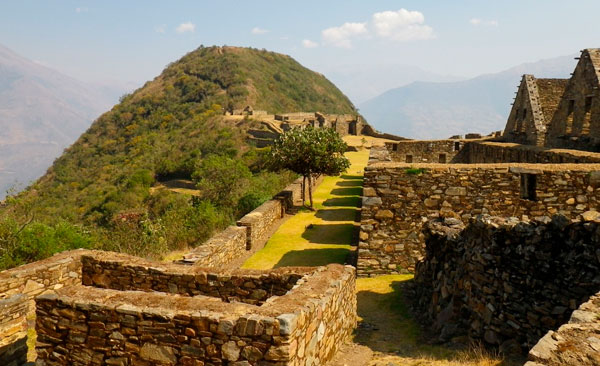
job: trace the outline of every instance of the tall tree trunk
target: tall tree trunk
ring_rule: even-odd
[[[302,189],[301,197],[302,199],[302,206],[306,205],[305,204],[305,200],[306,194],[305,195],[306,189],[306,176],[303,176],[302,186],[301,190]]]
[[[312,175],[309,175],[308,182],[309,193],[310,207],[312,210],[313,206],[312,187]]]

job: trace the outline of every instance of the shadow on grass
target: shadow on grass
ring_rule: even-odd
[[[350,250],[343,248],[325,248],[323,249],[307,249],[287,252],[275,266],[274,268],[294,266],[321,266],[333,263],[339,263],[343,264]]]
[[[340,244],[351,245],[355,242],[358,236],[359,225],[347,223],[349,224],[333,224],[323,225],[313,224],[306,228],[301,237],[313,243],[320,244]]]
[[[338,188],[331,190],[330,194],[332,195],[339,196],[361,196],[362,194],[362,187],[351,187],[349,188]]]
[[[388,293],[380,293],[368,291],[361,291],[357,293],[357,313],[362,319],[364,326],[357,329],[356,333],[355,342],[370,347],[373,351],[386,352],[395,352],[400,344],[392,339],[401,339],[401,343],[415,343],[419,334],[419,326],[410,314],[409,309],[403,301],[401,289],[403,283],[408,283],[414,280],[408,280],[403,282],[395,281],[391,283],[393,291]]]
[[[355,180],[348,180],[346,181],[340,181],[336,183],[337,186],[346,187],[362,187],[363,183],[361,181]]]
[[[344,174],[340,176],[342,179],[349,180],[363,180],[363,176],[361,175],[350,175]]]
[[[326,221],[356,221],[358,217],[359,210],[352,208],[335,208],[331,209],[320,209],[315,213],[315,217],[319,218]]]
[[[357,313],[362,319],[362,325],[358,327],[355,333],[354,341],[369,348],[373,351],[396,355],[407,358],[449,361],[454,365],[464,362],[471,364],[507,366],[523,365],[525,359],[519,354],[503,360],[493,351],[487,351],[480,348],[474,350],[450,348],[443,345],[434,345],[428,344],[422,333],[421,328],[412,314],[405,297],[402,292],[405,287],[413,285],[413,278],[402,281],[393,281],[390,285],[393,291],[384,293],[363,290],[357,293]],[[375,289],[378,284],[374,284]]]
[[[330,207],[336,206],[345,207],[359,207],[360,201],[361,201],[361,197],[353,196],[350,196],[346,197],[340,197],[327,199],[327,200],[323,202],[323,206]]]

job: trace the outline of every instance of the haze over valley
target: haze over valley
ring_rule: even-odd
[[[20,189],[44,173],[54,159],[60,155],[62,151],[79,137],[101,113],[108,111],[126,91],[120,84],[100,85],[82,82],[25,58],[0,45],[0,200],[4,197],[7,190],[12,188]]]

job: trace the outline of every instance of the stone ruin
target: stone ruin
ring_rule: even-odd
[[[524,74],[504,132],[484,137],[474,134],[433,141],[414,141],[379,133],[355,116],[330,116],[318,113],[291,113],[272,116],[248,107],[227,116],[237,121],[248,117],[261,121],[263,128],[248,132],[259,146],[265,146],[285,130],[294,126],[334,127],[341,135],[367,135],[392,140],[381,148],[372,148],[364,180],[360,233],[356,268],[337,265],[315,268],[291,268],[268,271],[250,271],[237,269],[244,260],[261,248],[299,194],[299,181],[190,253],[179,264],[158,264],[119,254],[77,250],[0,273],[0,365],[22,365],[27,354],[26,331],[34,322],[39,335],[37,349],[39,365],[267,365],[322,365],[328,361],[356,324],[356,300],[353,277],[414,272],[414,313],[429,326],[440,342],[466,337],[509,353],[529,351],[529,366],[600,365],[600,213],[600,118],[598,98],[600,49],[583,50],[573,76],[569,79],[540,79]]]
[[[398,136],[389,134],[379,133],[364,121],[360,115],[344,114],[328,114],[317,112],[295,112],[276,114],[270,114],[265,111],[255,111],[250,105],[243,109],[238,109],[225,113],[226,119],[239,124],[245,120],[257,122],[259,126],[253,126],[247,129],[248,140],[258,147],[264,147],[272,145],[274,140],[278,138],[281,134],[293,128],[304,128],[310,126],[314,128],[332,128],[341,136],[369,136],[398,141],[408,140]]]
[[[503,141],[552,148],[563,148],[593,151],[600,152],[600,100],[597,92],[600,87],[600,49],[586,49],[581,52],[578,63],[570,79],[538,79],[531,75],[523,75],[503,136]]]
[[[318,365],[326,363],[349,337],[356,324],[355,268],[351,266],[331,265],[325,267],[287,268],[263,271],[237,269],[243,261],[262,247],[287,210],[300,200],[300,182],[296,181],[275,197],[238,221],[237,226],[231,226],[188,254],[179,264],[166,264],[148,261],[128,255],[107,252],[80,250],[62,253],[48,259],[32,263],[0,273],[0,365],[19,366],[27,362],[27,329],[35,326],[37,334],[37,365],[224,365],[247,366]]]
[[[583,50],[577,67],[570,80],[538,79],[530,75],[524,75],[503,134],[468,140],[457,138],[433,141],[399,141],[386,143],[385,147],[372,149],[369,163],[365,171],[357,267],[357,276],[373,276],[392,273],[414,273],[414,311],[442,342],[465,336],[508,353],[529,351],[529,366],[600,365],[600,321],[598,317],[600,289],[600,152],[599,144],[600,128],[597,97],[599,87],[600,49]]]
[[[427,244],[425,257],[417,266],[415,280],[416,284],[414,297],[424,319],[430,323],[442,341],[465,335],[474,340],[482,339],[488,344],[498,346],[502,352],[511,353],[530,350],[530,359],[538,365],[583,365],[596,364],[600,359],[598,331],[599,325],[598,312],[600,308],[597,294],[600,290],[600,213],[583,215],[582,220],[574,222],[561,215],[542,217],[526,222],[513,218],[502,218],[483,215],[471,219],[466,226],[459,220],[445,219],[431,220],[424,229]]]
[[[239,270],[221,273],[197,267],[158,264],[123,255],[90,252],[81,254],[81,285],[65,287],[36,298],[37,365],[90,365],[94,364],[123,365],[311,365],[323,363],[332,357],[338,348],[349,336],[356,323],[356,300],[354,292],[354,272],[352,268],[338,265],[316,268],[288,268],[270,271]]]

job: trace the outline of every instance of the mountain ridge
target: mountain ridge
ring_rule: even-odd
[[[0,148],[3,152],[0,159],[0,199],[2,199],[6,190],[17,183],[23,185],[40,176],[65,147],[69,146],[91,123],[98,116],[116,102],[118,98],[114,89],[98,90],[92,85],[82,82],[21,56],[0,44]]]
[[[266,168],[268,150],[257,148],[248,141],[247,129],[259,127],[261,122],[242,117],[234,122],[226,118],[226,112],[250,105],[257,110],[266,110],[272,113],[302,111],[321,111],[325,113],[356,114],[356,109],[347,97],[325,77],[304,67],[289,56],[257,49],[215,46],[198,48],[167,66],[162,73],[133,92],[122,97],[119,103],[103,114],[57,159],[42,177],[26,190],[11,198],[6,206],[0,209],[0,240],[5,222],[15,222],[25,226],[31,218],[47,232],[66,226],[74,238],[80,238],[82,229],[92,246],[101,249],[153,255],[198,244],[209,237],[215,230],[222,229],[273,196],[296,177],[289,172],[270,172]],[[193,196],[158,188],[162,181],[176,178],[190,180],[199,187],[206,187]],[[18,253],[27,243],[16,243],[14,252],[0,257],[0,268],[15,265],[13,259],[27,261],[44,257],[46,253]],[[68,249],[71,242],[79,246],[82,240],[62,240],[60,250]]]
[[[366,102],[359,105],[361,112],[375,128],[391,133],[413,138],[427,139],[436,138],[446,138],[452,135],[474,132],[484,134],[503,129],[510,110],[513,95],[517,89],[522,73],[534,74],[538,77],[568,77],[575,63],[574,54],[535,62],[522,64],[497,73],[485,74],[463,81],[439,83],[431,82],[415,82],[403,87],[392,89]]]

